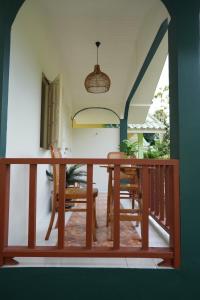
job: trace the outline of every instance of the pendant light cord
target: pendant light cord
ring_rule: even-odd
[[[101,44],[98,40],[96,43],[97,49],[97,66],[98,64],[98,49]]]

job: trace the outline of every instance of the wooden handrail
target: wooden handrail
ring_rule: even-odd
[[[13,164],[52,164],[50,165],[57,164],[86,164],[84,165],[91,164],[96,165],[107,164],[111,164],[120,165],[124,164],[127,165],[131,164],[130,165],[134,164],[140,166],[146,165],[150,166],[159,165],[169,165],[167,166],[179,165],[179,161],[174,159],[169,159],[165,160],[161,159],[154,160],[153,158],[152,160],[146,159],[118,159],[96,158],[0,158],[0,164],[6,165]]]

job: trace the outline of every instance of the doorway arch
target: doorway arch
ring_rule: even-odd
[[[157,295],[162,295],[163,299],[167,299],[172,295],[185,297],[188,290],[192,290],[194,295],[199,296],[199,284],[198,280],[199,264],[199,241],[194,236],[194,229],[199,230],[199,215],[200,207],[198,199],[199,195],[199,180],[194,171],[197,166],[197,161],[193,156],[194,154],[189,147],[191,147],[189,134],[184,124],[184,120],[191,121],[199,131],[199,107],[197,102],[193,101],[192,104],[196,104],[196,107],[191,107],[190,118],[187,118],[188,113],[187,96],[190,99],[199,99],[199,90],[198,86],[199,74],[196,64],[198,64],[199,50],[199,19],[197,24],[195,10],[197,7],[199,12],[199,1],[189,1],[192,9],[185,3],[181,3],[179,12],[175,11],[174,4],[176,1],[176,6],[180,5],[180,1],[163,0],[173,18],[178,19],[179,25],[175,24],[171,34],[173,35],[175,28],[177,34],[170,38],[174,44],[174,55],[178,54],[180,59],[179,64],[174,64],[173,93],[177,101],[180,101],[180,96],[176,90],[179,86],[181,93],[181,111],[176,113],[182,116],[180,125],[183,127],[177,129],[181,131],[181,139],[177,142],[182,145],[181,161],[181,191],[183,204],[182,215],[182,221],[183,257],[186,262],[185,267],[178,271],[148,270],[110,270],[73,270],[47,269],[34,270],[27,269],[19,273],[12,270],[2,270],[2,293],[6,292],[8,296],[15,297],[16,290],[20,293],[19,287],[22,281],[25,288],[23,292],[32,293],[36,297],[39,290],[41,296],[48,297],[51,299],[55,298],[55,289],[57,298],[66,295],[66,290],[62,291],[67,279],[70,284],[70,290],[67,291],[69,297],[74,297],[74,292],[77,287],[77,282],[79,282],[80,297],[87,298],[90,293],[100,299],[106,294],[110,298],[120,299],[125,295],[122,286],[126,285],[126,297],[133,297],[133,286],[139,287],[139,289],[134,289],[134,295],[139,298],[144,299],[151,298],[156,299]],[[1,46],[0,51],[0,62],[1,70],[0,93],[2,102],[0,110],[1,114],[1,145],[0,149],[2,158],[5,155],[4,142],[6,128],[4,127],[6,110],[6,93],[8,81],[8,77],[5,71],[8,70],[9,62],[9,41],[11,24],[24,1],[17,0],[13,0],[6,3],[1,12],[1,25],[5,22],[6,24],[0,27],[1,34],[0,37]],[[185,62],[181,50],[190,45],[195,57],[191,64],[188,55],[184,56]],[[29,278],[38,276],[43,279],[40,282],[35,282],[37,288]],[[14,277],[15,284],[13,289],[8,289],[8,282],[11,283],[11,277]],[[186,36],[184,30],[194,30],[194,35]],[[189,96],[187,90],[186,83],[193,87]],[[187,70],[187,82],[182,74]],[[196,138],[196,149],[199,149],[200,145]],[[178,74],[177,73],[178,66],[181,67]],[[193,142],[195,141],[194,134],[192,134]],[[101,292],[99,289],[99,283],[101,283]],[[45,284],[49,289],[44,289]],[[2,13],[6,14],[2,19]],[[178,41],[174,40],[178,35]],[[190,187],[187,193],[186,187]],[[188,10],[191,13],[187,16]],[[186,157],[190,155],[190,160]],[[184,17],[188,16],[187,21]],[[193,81],[195,78],[195,86]]]

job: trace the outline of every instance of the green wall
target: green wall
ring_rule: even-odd
[[[200,163],[198,158],[200,151],[200,140],[198,136],[200,131],[200,90],[199,85],[200,81],[199,60],[199,0],[186,1],[176,0],[163,0],[167,6],[172,17],[169,33],[170,79],[170,96],[172,156],[180,159],[181,225],[181,242],[182,264],[180,270],[155,270],[99,269],[42,268],[10,269],[0,269],[0,296],[4,295],[1,299],[57,299],[61,298],[66,299],[143,299],[185,299],[189,297],[193,299],[200,299],[200,226],[199,175]],[[9,55],[9,28],[16,13],[23,1],[17,0],[0,0],[0,9],[0,114],[1,118],[0,127],[0,138],[1,156],[5,155],[6,136],[8,67]]]

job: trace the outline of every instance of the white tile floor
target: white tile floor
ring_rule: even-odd
[[[77,267],[98,268],[96,267],[105,268],[151,268],[155,269],[158,268],[157,263],[162,260],[158,259],[136,258],[15,258],[20,263],[13,267]],[[150,219],[149,228],[149,236],[150,246],[156,246],[161,247],[168,246],[168,236],[163,229],[158,226],[154,220]],[[37,229],[37,245],[55,245],[57,241],[57,230],[55,229],[52,230],[51,235],[49,241],[45,241],[44,239],[48,224],[50,215],[40,223]],[[69,220],[71,213],[66,213],[66,222]],[[129,203],[124,200],[123,205],[124,207],[128,207]],[[137,227],[138,232],[141,230]]]

